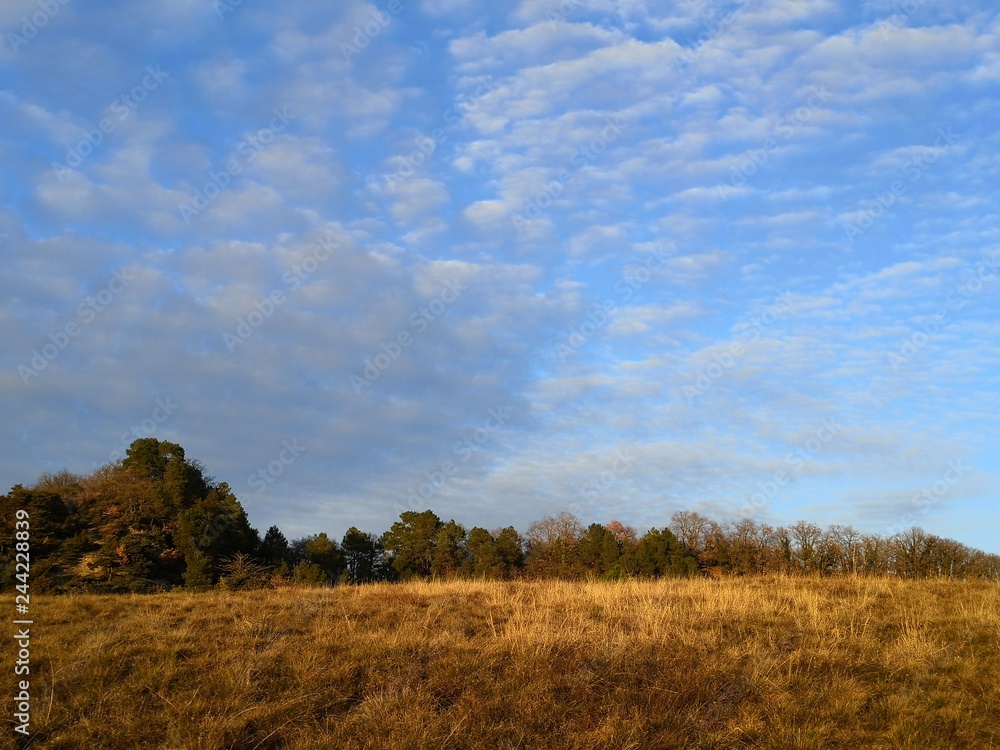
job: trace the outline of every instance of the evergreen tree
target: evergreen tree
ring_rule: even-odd
[[[406,511],[400,514],[400,519],[383,536],[381,540],[383,548],[390,556],[391,566],[402,579],[413,577],[426,577],[431,575],[437,536],[443,524],[431,510],[422,512]]]
[[[332,582],[338,579],[343,569],[343,555],[336,542],[328,537],[327,533],[321,533],[308,539],[305,550],[306,556],[305,561],[307,565],[317,566],[322,572],[326,581]]]
[[[496,541],[496,548],[500,559],[499,578],[508,579],[520,574],[524,567],[525,562],[524,549],[524,541],[521,536],[511,525],[493,534]]]
[[[290,558],[290,550],[288,542],[284,535],[276,525],[272,525],[267,531],[258,549],[257,555],[260,560],[269,565],[277,567],[283,562],[287,563]]]
[[[183,577],[186,587],[193,590],[203,590],[212,586],[214,582],[214,576],[211,561],[204,553],[196,549],[192,549],[185,557],[186,567]]]
[[[345,534],[341,543],[347,575],[347,583],[361,583],[379,580],[382,576],[382,567],[381,563],[382,551],[381,543],[374,535],[365,533],[352,526]]]
[[[454,577],[462,571],[466,558],[465,544],[466,534],[464,527],[451,520],[440,528],[435,539],[434,552],[431,569],[432,576],[450,578]]]

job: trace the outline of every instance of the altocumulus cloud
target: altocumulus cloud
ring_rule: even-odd
[[[0,397],[12,429],[0,465],[8,486],[63,467],[82,472],[122,449],[122,437],[145,425],[176,442],[248,498],[255,526],[278,524],[289,534],[387,529],[401,508],[425,504],[467,524],[525,526],[542,515],[578,508],[590,520],[661,526],[677,508],[784,523],[803,517],[879,532],[911,517],[937,532],[997,552],[993,497],[1000,460],[994,404],[1000,366],[995,203],[1000,33],[990,4],[871,3],[835,9],[828,3],[742,3],[716,15],[691,2],[662,11],[638,2],[613,9],[591,2],[346,2],[93,4],[49,0],[11,3],[0,10],[1,211]],[[959,464],[963,478],[927,499],[925,493]],[[838,428],[818,451],[808,448],[824,423]]]

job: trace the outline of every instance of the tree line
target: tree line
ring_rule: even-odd
[[[0,499],[0,579],[5,589],[15,582],[15,526],[17,510],[27,510],[30,518],[31,587],[35,590],[137,592],[166,590],[178,587],[244,589],[280,585],[318,586],[429,578],[472,578],[506,580],[528,578],[602,579],[675,576],[741,576],[777,574],[974,578],[1000,579],[1000,558],[915,528],[890,536],[862,533],[849,526],[820,527],[805,521],[777,528],[748,519],[722,525],[694,511],[677,511],[667,525],[641,534],[617,521],[585,525],[568,512],[534,521],[523,535],[512,526],[493,530],[442,520],[432,511],[406,511],[380,536],[351,527],[338,542],[323,532],[291,541],[274,525],[260,536],[229,486],[215,481],[176,444],[147,437],[133,442],[123,460],[105,466],[90,475],[44,474],[30,489],[18,485]]]

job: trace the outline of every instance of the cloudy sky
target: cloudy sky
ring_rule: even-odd
[[[992,1],[784,0],[525,0],[498,4],[472,0],[321,1],[155,0],[146,3],[12,0],[0,7],[0,308],[3,489],[63,468],[83,474],[117,457],[136,436],[176,441],[236,492],[258,529],[277,523],[289,537],[356,526],[380,533],[405,509],[430,509],[471,526],[517,525],[566,510],[590,521],[663,526],[677,509],[694,509],[721,521],[846,523],[885,534],[913,525],[998,553],[1000,338],[1000,21]]]

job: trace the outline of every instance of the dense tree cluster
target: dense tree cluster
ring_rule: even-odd
[[[586,526],[568,512],[533,522],[524,536],[512,527],[491,531],[477,526],[469,530],[453,520],[443,522],[433,511],[407,511],[380,537],[351,527],[339,542],[322,533],[289,542],[274,525],[261,538],[228,485],[213,481],[198,462],[187,459],[181,446],[148,438],[134,441],[123,460],[84,477],[63,473],[43,475],[32,489],[18,485],[0,499],[0,574],[4,589],[15,585],[15,513],[20,509],[29,511],[31,535],[31,585],[33,590],[156,591],[175,587],[245,589],[274,585],[331,585],[420,578],[477,578],[498,579],[557,577],[570,579],[781,574],[1000,578],[1000,558],[914,528],[890,537],[861,533],[849,526],[820,527],[803,521],[778,529],[746,519],[724,526],[690,510],[674,513],[668,525],[642,534],[616,521]]]

